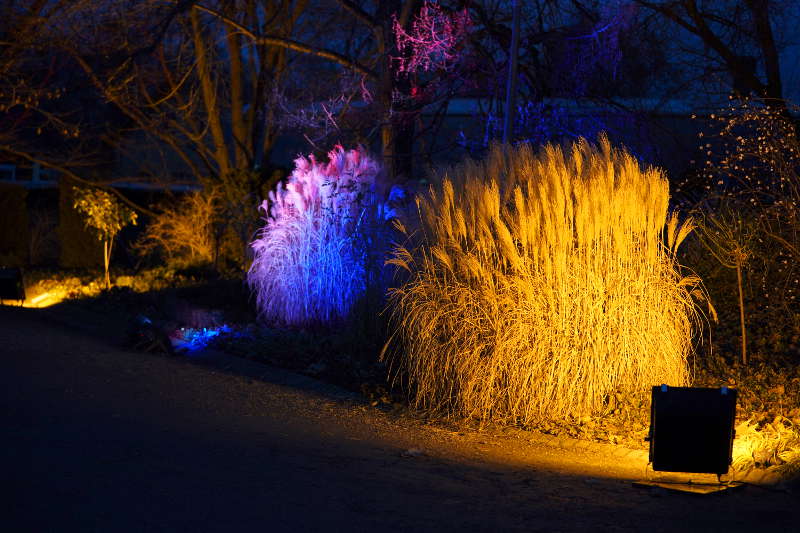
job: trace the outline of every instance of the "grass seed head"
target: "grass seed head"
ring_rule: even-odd
[[[392,292],[390,306],[395,326],[397,369],[406,377],[417,406],[459,415],[527,423],[545,418],[554,419],[602,414],[607,398],[619,393],[641,394],[655,384],[685,385],[688,380],[687,357],[696,316],[691,294],[698,284],[686,282],[675,261],[674,251],[691,227],[667,218],[668,186],[662,171],[642,168],[627,152],[613,148],[603,136],[596,146],[581,139],[565,152],[551,144],[536,153],[528,146],[494,147],[485,161],[468,163],[449,171],[419,202],[419,220],[406,220],[406,226],[419,226],[416,236],[394,250],[394,261],[414,270],[403,285]],[[434,255],[438,261],[419,260]]]

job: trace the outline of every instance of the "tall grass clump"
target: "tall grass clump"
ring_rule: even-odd
[[[467,163],[443,173],[426,195],[417,196],[417,220],[405,220],[397,225],[407,236],[406,242],[396,247],[389,262],[404,270],[404,282],[389,293],[395,333],[389,346],[398,376],[405,378],[416,406],[450,414],[526,424],[542,420],[599,415],[608,409],[609,399],[623,395],[642,395],[654,384],[685,385],[689,379],[687,361],[696,314],[692,294],[700,282],[695,276],[682,276],[674,251],[693,227],[668,212],[669,186],[661,170],[640,167],[636,159],[601,136],[596,146],[580,139],[567,153],[551,143],[535,154],[527,144],[514,148],[495,146],[485,161]]]
[[[347,318],[352,308],[365,293],[375,271],[374,249],[379,243],[377,237],[387,213],[376,195],[376,181],[381,167],[361,149],[346,151],[339,146],[330,152],[328,163],[317,162],[313,156],[298,158],[293,172],[259,207],[267,216],[263,227],[252,244],[254,259],[247,275],[261,318],[272,324],[304,327],[336,324]]]

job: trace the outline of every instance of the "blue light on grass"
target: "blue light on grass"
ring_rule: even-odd
[[[196,352],[205,348],[216,338],[223,334],[229,334],[233,333],[233,329],[227,325],[223,325],[218,327],[188,328],[181,328],[172,339],[175,350],[190,353]]]

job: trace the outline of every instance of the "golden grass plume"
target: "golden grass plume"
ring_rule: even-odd
[[[690,222],[679,223],[675,214],[668,213],[669,185],[660,169],[642,169],[636,159],[601,136],[597,145],[581,139],[566,152],[556,145],[546,145],[536,154],[528,144],[517,147],[494,146],[487,159],[444,171],[426,194],[417,196],[416,220],[403,221],[407,241],[397,246],[389,262],[405,271],[404,282],[390,291],[390,309],[396,330],[388,347],[398,376],[405,378],[417,407],[455,415],[519,423],[601,414],[607,398],[615,393],[640,393],[655,384],[685,385],[688,380],[687,358],[697,315],[691,294],[700,280],[680,273],[674,251],[692,227]]]

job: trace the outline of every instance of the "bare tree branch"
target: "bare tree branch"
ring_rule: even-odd
[[[241,24],[216,10],[197,4],[194,8],[212,15],[239,31],[254,42],[261,44],[283,47],[294,51],[319,57],[330,60],[360,74],[368,76],[371,79],[377,79],[377,74],[371,69],[337,52],[327,49],[314,47],[291,39],[276,36],[258,35]]]

